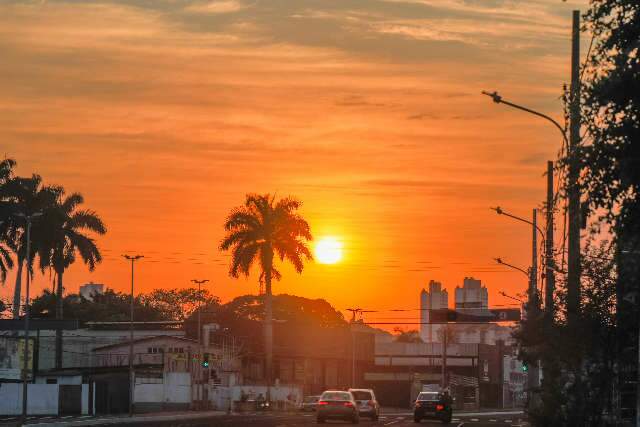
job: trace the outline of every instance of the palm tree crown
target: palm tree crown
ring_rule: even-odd
[[[245,204],[234,209],[228,217],[224,226],[227,234],[220,244],[222,250],[232,250],[232,259],[229,274],[236,279],[241,274],[248,276],[251,268],[255,261],[259,259],[261,270],[261,279],[271,278],[280,279],[281,274],[273,265],[274,254],[277,254],[281,261],[287,260],[292,263],[298,273],[302,272],[304,265],[304,259],[311,260],[312,256],[306,242],[312,240],[309,226],[306,220],[295,211],[301,207],[301,202],[292,198],[285,198],[275,201],[275,197],[268,194],[262,195],[249,194],[246,198]]]
[[[77,253],[88,267],[90,271],[94,271],[96,264],[101,263],[102,257],[94,239],[89,233],[93,233],[102,235],[106,233],[106,227],[96,212],[88,209],[78,209],[84,201],[83,195],[75,192],[64,198],[64,192],[60,192],[56,205],[49,214],[45,213],[46,222],[49,226],[45,237],[47,257],[41,258],[41,267],[52,267],[58,276],[62,274],[76,259]]]

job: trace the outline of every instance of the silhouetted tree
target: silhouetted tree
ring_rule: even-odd
[[[205,289],[198,290],[197,288],[185,288],[183,289],[156,289],[149,293],[140,295],[141,303],[145,305],[153,308],[163,313],[171,320],[184,320],[196,312],[199,306],[210,308],[220,304],[219,298],[210,294],[209,290]]]
[[[56,295],[58,302],[56,309],[56,319],[63,319],[63,281],[64,273],[69,266],[75,262],[77,255],[87,265],[90,271],[94,270],[97,263],[101,262],[102,256],[92,234],[106,234],[106,228],[102,221],[94,211],[86,209],[78,209],[85,199],[78,192],[65,197],[62,189],[58,194],[55,206],[45,218],[43,222],[48,227],[44,230],[43,245],[43,252],[40,257],[41,267],[52,267],[56,277]],[[56,333],[56,368],[61,366],[62,330],[58,329]]]
[[[262,195],[248,194],[243,205],[234,209],[226,220],[224,226],[227,233],[219,248],[225,251],[230,250],[232,254],[229,274],[236,279],[241,274],[248,276],[252,265],[257,261],[261,270],[260,279],[265,285],[265,337],[267,382],[271,383],[273,342],[272,321],[272,279],[278,280],[281,276],[274,264],[274,256],[278,256],[281,261],[290,261],[298,273],[302,273],[305,257],[308,261],[313,257],[306,243],[312,239],[308,223],[297,212],[301,205],[301,201],[291,198],[284,198],[276,201],[274,196],[268,194]]]
[[[399,342],[408,343],[422,343],[423,341],[420,336],[419,331],[415,330],[409,330],[405,331],[398,327],[394,328],[395,337],[395,341]]]
[[[17,267],[12,309],[14,319],[19,317],[21,301],[22,274],[27,258],[26,250],[27,244],[26,221],[15,214],[30,215],[41,212],[43,216],[32,222],[31,233],[31,254],[30,263],[27,267],[27,274],[33,274],[33,263],[36,256],[46,259],[44,238],[46,230],[50,228],[51,213],[55,207],[57,197],[62,191],[60,187],[43,185],[42,178],[35,174],[28,178],[20,177],[12,177],[7,181],[3,192],[4,197],[3,204],[6,210],[7,214],[5,219],[7,223],[7,244],[15,254]]]

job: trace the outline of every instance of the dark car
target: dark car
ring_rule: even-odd
[[[316,408],[318,423],[323,423],[328,419],[340,419],[350,421],[354,424],[359,424],[359,414],[354,397],[349,391],[325,391],[321,396]]]
[[[304,398],[299,408],[303,411],[315,411],[317,407],[317,404],[320,398],[320,396],[315,395],[313,396],[308,396]]]
[[[368,417],[375,421],[377,421],[379,417],[380,406],[376,399],[374,392],[370,389],[349,389],[353,396],[356,402],[357,407],[360,416]]]
[[[437,392],[421,392],[417,397],[414,406],[414,422],[418,423],[423,419],[437,419],[444,423],[450,423],[452,418],[452,400],[447,393]]]

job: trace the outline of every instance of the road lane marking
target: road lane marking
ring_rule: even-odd
[[[507,419],[506,418],[505,423],[510,423],[513,421],[511,419]]]
[[[498,420],[496,419],[489,419],[490,422],[495,422]]]
[[[474,422],[478,422],[481,421],[477,418],[471,418],[470,421]]]

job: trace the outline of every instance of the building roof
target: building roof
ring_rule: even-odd
[[[178,341],[190,344],[197,344],[196,340],[185,338],[168,335],[159,335],[155,336],[147,337],[135,339],[133,342],[136,343],[151,341],[158,339],[169,339]],[[94,348],[92,351],[96,351],[124,346],[129,346],[131,341],[127,341],[103,346]]]

